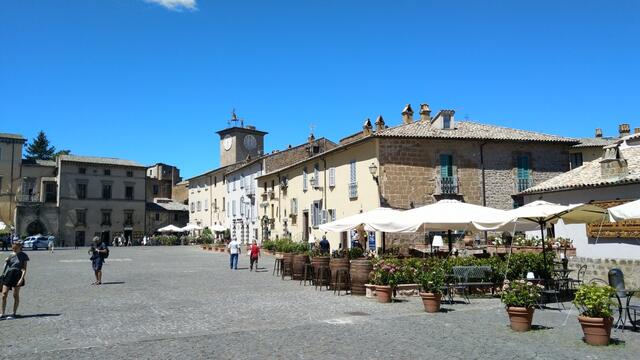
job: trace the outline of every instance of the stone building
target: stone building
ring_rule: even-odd
[[[607,208],[640,198],[640,128],[635,134],[622,137],[613,144],[601,148],[601,155],[597,160],[585,163],[581,166],[521,192],[526,203],[541,199],[560,204],[590,203]],[[588,276],[607,279],[607,272],[610,268],[619,267],[624,271],[628,287],[636,288],[640,283],[640,220],[634,220],[612,223],[605,218],[600,223],[590,224],[574,224],[568,225],[560,221],[554,227],[556,236],[570,238],[575,246],[577,258],[569,260],[581,265],[585,263],[588,267]]]
[[[440,199],[449,198],[502,209],[509,209],[522,203],[521,191],[569,170],[569,148],[579,142],[574,139],[468,121],[455,121],[453,110],[442,110],[432,117],[428,104],[421,104],[420,119],[414,120],[412,107],[408,105],[402,110],[402,124],[388,127],[380,116],[373,125],[370,120],[365,121],[362,131],[343,139],[338,147],[316,157],[258,178],[259,183],[275,181],[277,177],[291,169],[292,173],[288,175],[287,193],[304,194],[319,191],[318,198],[310,202],[306,194],[295,206],[283,205],[290,210],[288,218],[295,217],[298,234],[292,233],[293,238],[307,239],[308,234],[320,235],[315,224],[334,218],[332,211],[338,218],[380,206],[407,209],[431,203]],[[420,233],[409,236],[388,234],[387,244],[396,243],[411,246],[424,236]],[[291,227],[294,220],[278,219],[276,211],[272,234],[285,234]],[[347,234],[328,234],[333,246],[348,244]],[[270,207],[259,215],[271,218]],[[315,179],[314,190],[309,190],[310,178]],[[343,183],[346,190],[339,190]],[[340,195],[332,198],[332,192]]]
[[[180,176],[180,171],[177,167],[161,163],[157,163],[152,166],[148,167],[146,171],[147,181],[146,197],[149,202],[156,198],[174,199],[173,192],[174,187],[183,180]]]
[[[153,202],[146,202],[146,209],[145,234],[150,235],[154,234],[158,229],[169,225],[173,225],[178,227],[182,227],[186,226],[189,220],[189,215],[188,206],[185,204],[177,202],[171,199],[156,198]]]
[[[18,194],[21,184],[21,165],[23,146],[26,141],[21,135],[17,134],[0,133],[0,221],[4,222],[7,226],[14,226],[15,222],[16,196]]]
[[[580,166],[584,163],[596,160],[600,158],[602,154],[602,147],[613,144],[620,138],[618,137],[604,137],[603,134],[602,129],[598,128],[595,131],[595,137],[591,138],[579,138],[579,143],[571,147],[569,151],[570,155],[570,170]],[[620,137],[628,135],[628,132],[625,132],[625,127],[628,131],[630,125],[622,123],[619,127]]]
[[[215,225],[219,225],[223,227],[228,228],[226,212],[227,195],[226,188],[225,172],[229,166],[215,169],[193,177],[188,180],[188,192],[189,222],[204,228],[211,228]]]

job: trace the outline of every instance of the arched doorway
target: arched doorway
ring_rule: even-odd
[[[44,235],[48,233],[47,232],[46,228],[43,223],[39,220],[33,220],[27,227],[26,232],[27,230],[27,235],[30,236],[40,234]]]

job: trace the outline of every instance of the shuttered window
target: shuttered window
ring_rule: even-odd
[[[452,155],[445,154],[441,154],[440,157],[440,171],[441,177],[445,178],[449,177],[453,177],[453,162]]]
[[[336,179],[335,172],[335,168],[330,168],[329,171],[329,186],[331,187],[335,187],[336,185]]]
[[[517,157],[517,175],[518,179],[528,179],[529,177],[529,172],[530,168],[529,163],[529,156],[527,155],[521,155]]]

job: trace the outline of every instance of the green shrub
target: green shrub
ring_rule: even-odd
[[[508,307],[510,306],[517,307],[524,307],[529,308],[533,307],[537,304],[541,294],[541,290],[545,287],[521,280],[517,280],[513,282],[506,280],[502,290],[501,299],[504,304]]]
[[[442,294],[444,289],[445,279],[445,273],[441,267],[436,266],[428,269],[424,269],[421,271],[419,271],[416,277],[419,283],[421,284],[423,292],[437,294]]]
[[[575,298],[573,302],[581,311],[582,316],[598,318],[607,318],[612,316],[612,310],[611,308],[614,303],[612,297],[615,293],[615,290],[610,286],[606,285],[602,285],[595,283],[585,284],[580,286],[575,295]]]

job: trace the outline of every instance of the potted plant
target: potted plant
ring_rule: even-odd
[[[506,309],[509,317],[512,330],[517,331],[526,331],[530,330],[534,311],[540,297],[542,286],[522,280],[517,280],[513,282],[505,280],[501,297],[502,302],[506,305]]]
[[[613,303],[612,297],[615,293],[614,289],[607,285],[602,285],[595,283],[581,285],[577,291],[573,303],[581,310],[578,318],[584,334],[584,340],[587,344],[599,346],[609,345],[610,337],[613,320],[611,307]]]
[[[433,268],[421,271],[417,277],[422,287],[422,292],[420,294],[426,312],[431,313],[439,312],[441,303],[441,298],[445,288],[445,275],[443,269],[440,267],[433,267]]]
[[[378,302],[383,303],[387,303],[391,302],[393,290],[397,283],[397,274],[400,270],[400,266],[390,260],[386,260],[382,259],[374,264],[373,267],[371,282],[375,285],[376,295]]]

